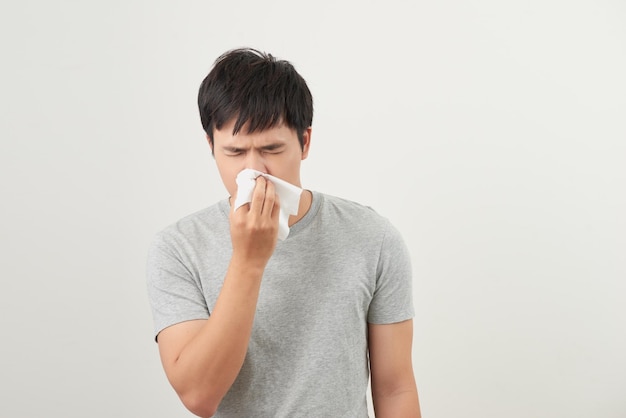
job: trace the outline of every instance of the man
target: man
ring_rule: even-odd
[[[231,197],[179,221],[157,235],[150,251],[148,265],[148,286],[160,354],[167,377],[186,407],[200,417],[367,417],[366,390],[371,369],[372,400],[377,417],[420,417],[419,406],[411,359],[412,325],[411,269],[408,253],[397,230],[368,207],[317,192],[303,190],[294,215],[288,217],[289,232],[286,239],[278,241],[281,200],[276,188],[277,178],[301,188],[300,166],[310,149],[313,107],[311,94],[304,80],[289,63],[252,49],[237,49],[220,56],[201,85],[198,100],[202,123],[221,178]],[[255,178],[249,204],[238,207],[234,204],[239,191],[236,178],[244,168],[264,173]]]

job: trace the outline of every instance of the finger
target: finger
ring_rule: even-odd
[[[278,219],[280,211],[280,200],[279,196],[276,192],[274,198],[274,202],[271,214],[271,219],[277,223]]]
[[[265,198],[267,181],[263,176],[256,177],[256,182],[255,187],[253,191],[252,198],[250,204],[250,211],[260,215],[262,212]]]
[[[271,217],[273,208],[275,204],[275,200],[277,196],[274,185],[271,181],[267,180],[266,185],[266,190],[264,203],[262,213],[263,216]]]

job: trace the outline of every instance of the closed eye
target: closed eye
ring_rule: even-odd
[[[284,149],[284,144],[271,144],[261,148],[262,152],[266,153],[267,154],[276,154],[281,153]]]
[[[228,156],[236,156],[241,155],[246,152],[245,151],[244,149],[231,147],[224,147],[223,150],[224,154]]]

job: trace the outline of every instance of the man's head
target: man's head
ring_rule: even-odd
[[[255,133],[284,124],[296,132],[301,148],[304,148],[303,133],[312,125],[313,109],[312,96],[304,80],[289,62],[282,60],[277,60],[271,55],[252,49],[236,49],[227,52],[216,60],[212,69],[200,86],[198,97],[198,104],[202,124],[212,149],[214,140],[214,131],[220,129],[234,120],[233,136],[245,127],[248,133]]]
[[[271,56],[252,49],[236,49],[228,52],[217,59],[215,65],[201,85],[198,98],[201,120],[222,180],[231,196],[236,194],[236,176],[242,169],[249,168],[273,175],[300,187],[300,162],[307,157],[310,144],[313,107],[311,94],[304,80],[287,61],[278,61]]]

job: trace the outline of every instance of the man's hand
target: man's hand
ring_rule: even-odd
[[[176,324],[161,331],[158,338],[162,361],[169,380],[186,407],[195,414],[202,417],[211,417],[215,412],[219,404],[239,373],[245,358],[253,324],[263,272],[276,246],[278,233],[279,203],[273,184],[261,176],[257,178],[251,202],[230,212],[230,226],[233,254],[218,298],[208,320],[188,321]]]
[[[273,253],[277,242],[280,205],[279,197],[272,182],[260,175],[256,180],[251,202],[242,206],[236,210],[232,210],[230,214],[230,229],[233,248],[233,260],[239,263],[245,263],[251,266],[264,268],[267,262]]]

